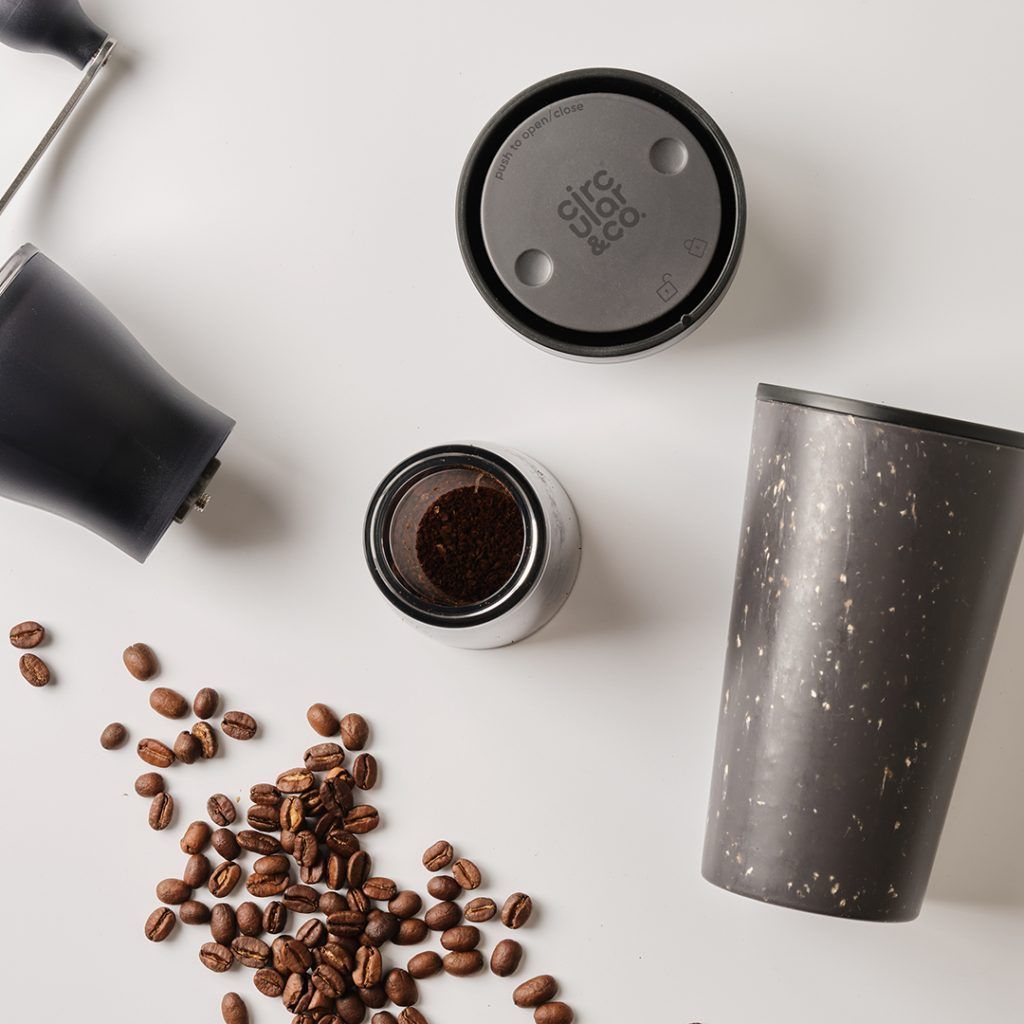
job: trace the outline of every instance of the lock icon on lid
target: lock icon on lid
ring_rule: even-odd
[[[669,301],[678,294],[678,289],[671,280],[672,275],[667,273],[663,275],[663,282],[657,289],[657,294],[664,303]]]

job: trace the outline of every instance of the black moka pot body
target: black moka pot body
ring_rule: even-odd
[[[762,385],[758,393],[703,862],[704,877],[720,887],[766,902],[840,917],[898,921],[918,916],[1024,528],[1024,435]]]
[[[216,456],[234,426],[233,421],[189,392],[163,369],[101,303],[43,254],[26,245],[0,270],[0,494],[78,522],[143,562],[175,518],[180,517],[216,467]]]

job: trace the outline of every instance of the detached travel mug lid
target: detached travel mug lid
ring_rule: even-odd
[[[521,93],[494,117],[472,147],[464,169],[458,195],[458,231],[463,257],[476,285],[494,310],[522,336],[562,354],[584,359],[623,359],[668,346],[707,317],[724,295],[738,265],[745,224],[745,198],[738,163],[721,130],[695,102],[667,84],[630,71],[591,69],[555,76]]]

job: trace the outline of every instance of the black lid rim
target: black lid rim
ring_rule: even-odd
[[[757,388],[757,399],[794,405],[920,430],[964,440],[976,441],[1024,450],[1024,433],[996,427],[826,394],[762,383]]]
[[[520,92],[493,116],[477,137],[466,159],[458,187],[456,213],[459,246],[470,277],[485,301],[513,330],[534,344],[568,357],[596,361],[620,360],[651,353],[669,345],[696,328],[713,312],[733,281],[742,251],[746,222],[746,196],[738,161],[727,139],[712,118],[685,93],[658,79],[631,70],[598,67],[565,72],[546,79]],[[553,100],[588,91],[616,92],[637,96],[656,104],[686,124],[701,140],[718,177],[723,203],[723,229],[705,277],[663,315],[639,327],[609,333],[576,331],[556,325],[531,312],[504,286],[491,266],[483,246],[478,203],[483,179],[499,145],[512,127],[530,113],[541,96]]]

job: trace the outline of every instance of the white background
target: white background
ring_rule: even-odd
[[[754,391],[760,379],[1024,429],[1020,400],[1021,60],[1024,9],[1002,2],[670,2],[379,4],[88,0],[89,11],[123,41],[104,82],[1,223],[3,249],[32,240],[101,298],[175,376],[238,419],[207,516],[173,529],[144,568],[72,525],[5,502],[0,509],[0,620],[41,619],[54,633],[44,653],[60,681],[39,692],[20,681],[15,650],[3,655],[3,1018],[131,1021],[155,997],[157,1020],[212,1020],[229,985],[246,995],[258,1024],[288,1019],[252,989],[247,972],[214,977],[195,960],[202,928],[156,947],[141,936],[157,879],[181,872],[177,838],[214,790],[234,795],[296,763],[312,738],[303,711],[315,699],[369,716],[385,780],[376,797],[387,824],[369,842],[381,871],[422,890],[421,848],[443,835],[483,866],[491,895],[531,891],[540,911],[523,935],[529,973],[556,973],[582,1024],[651,1019],[717,1024],[1009,1021],[1020,1011],[1024,938],[1024,777],[1019,742],[1024,577],[1017,573],[923,915],[915,924],[869,925],[804,915],[729,896],[700,880],[699,861]],[[452,209],[461,162],[481,125],[514,93],[551,73],[597,64],[631,67],[670,81],[704,105],[733,142],[746,179],[751,214],[744,262],[725,304],[695,336],[653,359],[603,367],[564,362],[515,338],[478,298],[457,254]],[[504,651],[465,654],[433,644],[403,625],[371,586],[359,535],[366,501],[387,468],[419,448],[467,436],[520,447],[550,466],[575,498],[585,531],[580,582],[561,615],[534,640]],[[168,772],[182,809],[173,831],[154,834],[130,785],[141,767],[132,749],[103,753],[97,739],[107,721],[122,719],[137,738],[175,735],[120,666],[122,647],[148,640],[164,659],[163,683],[188,692],[209,683],[263,722],[263,735],[214,762]],[[72,67],[54,59],[0,50],[0,178],[12,176],[77,81]],[[490,977],[425,981],[421,1006],[433,1024],[530,1021],[510,1000],[510,983]]]

